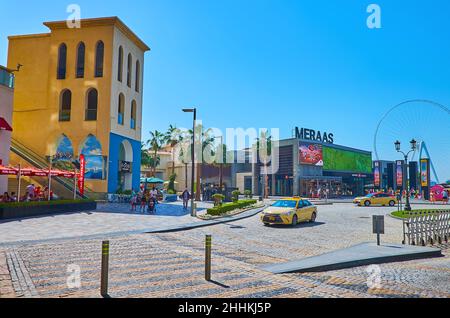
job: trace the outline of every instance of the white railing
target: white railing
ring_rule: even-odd
[[[428,244],[441,244],[444,242],[448,243],[450,236],[450,209],[446,210],[432,210],[425,213],[421,212],[410,212],[409,217],[403,221],[404,245],[406,242],[410,245],[420,245],[424,246]]]

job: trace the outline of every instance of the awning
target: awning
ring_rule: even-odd
[[[36,176],[39,177],[49,177],[49,170],[44,169],[30,168],[21,168],[20,171],[21,176],[26,177]],[[55,177],[71,178],[75,178],[75,173],[71,171],[55,170],[51,170],[51,175]],[[19,169],[15,167],[11,167],[5,166],[0,165],[0,175],[18,175]],[[79,176],[79,174],[76,175]]]
[[[153,178],[141,178],[141,183],[159,184],[163,184],[164,182],[164,180],[160,180],[162,179],[151,177]]]
[[[3,117],[0,117],[0,130],[2,130],[11,131],[12,133],[12,128],[8,123]]]
[[[13,167],[9,167],[1,166],[0,164],[0,175],[17,175],[19,170]]]

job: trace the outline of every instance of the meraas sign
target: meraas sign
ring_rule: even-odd
[[[314,141],[316,142],[320,142],[332,144],[334,143],[334,135],[331,133],[324,132],[318,131],[311,129],[295,127],[295,135],[297,139]]]

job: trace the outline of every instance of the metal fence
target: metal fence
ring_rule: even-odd
[[[450,236],[450,209],[448,210],[440,210],[430,211],[425,214],[418,212],[411,212],[409,217],[403,221],[403,244],[416,245],[420,245],[424,246],[428,244],[442,244],[443,242],[448,243]]]

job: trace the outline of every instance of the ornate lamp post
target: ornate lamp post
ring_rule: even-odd
[[[406,193],[406,198],[405,211],[410,211],[412,210],[410,204],[409,198],[410,194],[409,187],[408,164],[408,157],[411,152],[415,152],[417,149],[417,141],[413,138],[410,142],[411,147],[410,151],[406,153],[402,151],[401,150],[401,144],[398,140],[394,143],[396,151],[403,154],[404,155],[406,175],[406,187],[405,185]]]

